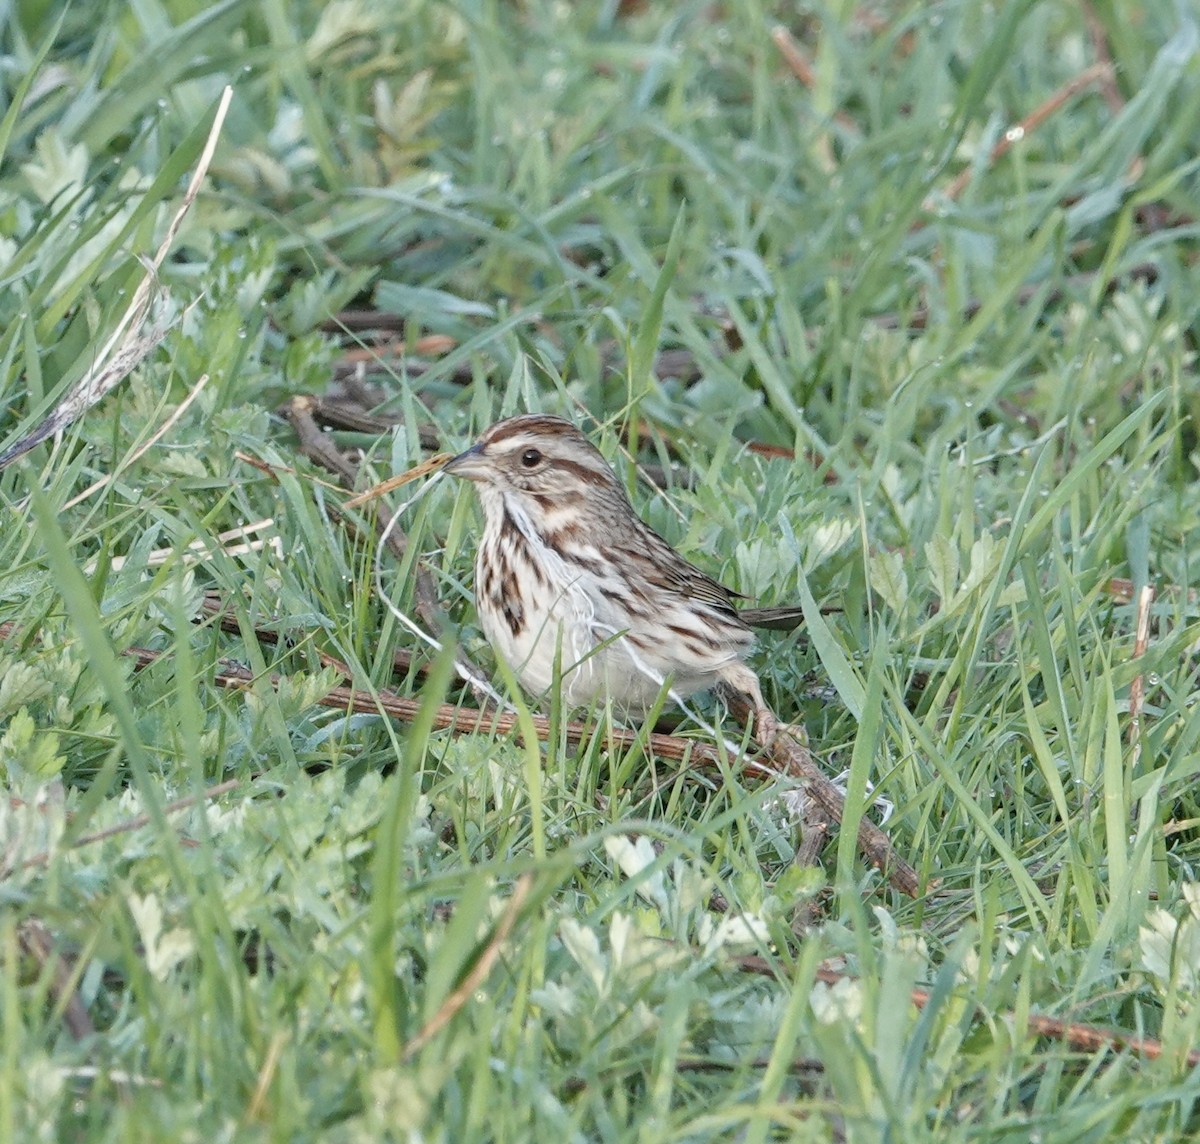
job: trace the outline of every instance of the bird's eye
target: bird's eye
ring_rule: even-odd
[[[528,469],[536,467],[542,461],[542,454],[537,448],[529,448],[522,453],[520,459],[522,466]]]

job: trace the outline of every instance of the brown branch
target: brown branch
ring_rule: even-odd
[[[373,362],[374,372],[392,375],[399,372],[413,380],[420,378],[437,368],[438,363],[425,359],[408,357],[400,359],[377,359]],[[334,380],[342,386],[351,387],[367,373],[367,367],[362,361],[344,360],[335,363],[333,368]],[[443,375],[443,380],[460,385],[469,385],[475,378],[475,365],[471,360],[462,361]]]
[[[280,410],[291,424],[298,437],[301,453],[320,466],[333,473],[349,488],[353,488],[356,480],[358,467],[338,448],[333,441],[319,426],[314,416],[315,398],[303,395],[294,397]]]
[[[759,781],[774,781],[783,776],[799,780],[821,819],[830,824],[841,824],[845,800],[837,787],[824,776],[806,748],[784,732],[767,748],[771,763],[749,758],[742,760],[742,773]],[[422,701],[385,691],[373,694],[348,687],[334,687],[316,702],[323,707],[360,713],[383,714],[402,722],[414,721]],[[885,834],[865,818],[859,824],[857,838],[860,851],[898,891],[915,898],[921,890],[914,869],[896,854]],[[520,741],[519,722],[515,713],[441,704],[434,716],[434,728],[460,734],[488,731],[499,735],[512,734]],[[710,744],[653,732],[644,738],[650,750],[661,758],[687,760],[690,767],[721,772],[722,757]],[[212,680],[219,687],[248,690],[255,678],[245,667],[231,660],[224,660]],[[627,749],[643,742],[643,732],[613,727],[605,738],[609,750]],[[167,813],[183,808],[200,798],[215,797],[237,784],[235,779],[195,796],[189,796],[166,806]],[[75,845],[83,845],[147,823],[146,815],[78,840]],[[163,652],[132,646],[124,651],[142,668],[159,660]],[[564,729],[568,742],[579,744],[594,734],[588,725],[572,721]],[[551,734],[551,719],[535,712],[530,717],[539,741],[547,741]],[[752,713],[742,696],[729,695],[730,710],[744,722]],[[46,864],[48,853],[29,858],[24,865]],[[0,625],[0,639],[16,632],[12,625]],[[267,679],[276,688],[282,677],[274,674]],[[349,671],[344,665],[331,660],[340,670]]]
[[[745,1069],[762,1071],[772,1067],[772,1061],[764,1056],[748,1061],[733,1059],[729,1060],[686,1056],[676,1058],[674,1065],[675,1072],[700,1074],[717,1073],[729,1073]],[[788,1072],[802,1083],[808,1081],[808,1088],[826,1072],[824,1063],[814,1058],[794,1058],[787,1066]],[[563,1083],[563,1091],[574,1097],[590,1088],[590,1082],[582,1076],[575,1075],[567,1078]]]
[[[382,436],[404,422],[399,416],[371,412],[372,406],[367,406],[354,396],[348,394],[344,396],[328,395],[324,396],[306,395],[303,399],[314,420],[332,428]],[[417,430],[419,442],[422,448],[431,451],[440,450],[440,435],[434,426],[422,423]],[[380,392],[376,403],[384,401],[386,395]],[[288,416],[288,405],[279,410],[283,415]]]
[[[80,837],[71,841],[69,849],[75,849],[142,828],[152,822],[150,814],[142,814],[106,828]],[[163,814],[171,814],[225,794],[239,786],[239,780],[232,779],[210,787],[200,793],[182,797],[163,806]],[[53,852],[45,851],[24,860],[19,868],[27,868],[47,865],[53,856]]]
[[[805,795],[811,802],[816,822],[831,826],[842,824],[846,801],[840,789],[826,777],[814,760],[811,752],[783,727],[760,743],[774,765],[774,773],[796,779],[802,786]],[[918,897],[921,891],[920,882],[914,869],[895,853],[890,841],[882,830],[864,816],[858,823],[856,840],[859,851],[868,862],[880,871],[894,888],[910,897]],[[734,716],[745,722],[755,713],[746,697],[731,693],[726,699]]]
[[[765,746],[771,763],[753,759],[742,760],[743,774],[766,783],[784,776],[798,780],[807,796],[813,828],[822,830],[841,823],[844,811],[844,796],[823,774],[807,749],[785,732]],[[858,825],[857,842],[861,853],[900,892],[915,898],[920,892],[919,881],[913,868],[895,853],[886,835],[865,817]],[[317,701],[322,705],[340,710],[383,714],[402,722],[414,721],[421,701],[385,692],[374,694],[338,686]],[[435,715],[434,726],[458,734],[489,730],[497,734],[518,734],[518,721],[515,714],[442,704]],[[721,771],[722,759],[712,746],[669,735],[649,733],[648,747],[660,757],[683,760],[700,769]],[[216,671],[214,684],[228,688],[248,688],[255,680],[246,669],[231,661],[222,661],[225,669]],[[629,748],[642,742],[641,732],[614,727],[606,738],[609,749]],[[136,646],[125,651],[143,667],[160,659],[163,653]],[[588,725],[572,722],[565,727],[568,741],[580,743],[593,734]],[[531,717],[538,740],[549,740],[552,726],[548,717],[536,713]],[[220,617],[222,625],[236,630],[234,618],[218,611],[223,606],[216,599],[205,599],[205,610]],[[731,711],[745,723],[752,714],[743,697],[729,696]],[[328,656],[326,660],[348,677],[349,668]],[[264,631],[261,636],[267,641],[278,641],[278,633]],[[271,675],[270,686],[277,686],[281,676]],[[0,627],[0,637],[15,629]]]
[[[1075,96],[1094,84],[1112,80],[1114,69],[1111,61],[1091,65],[1063,85],[1028,115],[1006,131],[991,149],[987,165],[993,165],[1015,145],[1023,141]],[[943,193],[944,197],[952,200],[957,198],[970,182],[974,175],[974,166],[968,166],[955,178]]]
[[[679,1057],[675,1063],[675,1071],[682,1072],[709,1073],[714,1072],[729,1072],[747,1068],[760,1071],[771,1067],[772,1063],[769,1058],[757,1058],[749,1062],[692,1057]],[[823,1075],[825,1071],[824,1063],[813,1058],[797,1058],[788,1063],[788,1071],[793,1075],[804,1077],[813,1077]]]
[[[49,972],[51,976],[49,991],[56,1008],[60,1011],[68,1031],[74,1040],[80,1041],[96,1032],[86,1007],[77,991],[78,980],[82,973],[82,968],[76,961],[55,951],[53,938],[44,923],[35,918],[28,918],[17,926],[17,940],[22,953],[38,964],[40,972]]]
[[[1138,1036],[1122,1031],[1036,1014],[1027,1014],[1024,1019],[1029,1030],[1037,1035],[1063,1042],[1076,1049],[1087,1052],[1118,1051],[1126,1050],[1139,1057],[1156,1061],[1166,1053],[1162,1042],[1156,1039]],[[738,968],[745,972],[791,983],[774,964],[759,956],[744,956],[737,959]],[[831,986],[846,980],[858,980],[851,974],[820,967],[815,972],[816,980]],[[930,990],[917,987],[910,991],[910,1001],[918,1009],[925,1009],[933,995]],[[1189,1069],[1200,1065],[1200,1049],[1192,1049],[1186,1054],[1185,1063]],[[1005,1018],[1016,1023],[1017,1015],[1010,1013]]]
[[[783,731],[767,749],[769,761],[748,758],[741,761],[742,772],[751,778],[767,782],[786,777],[798,780],[817,812],[830,824],[841,824],[845,801],[839,789],[823,775],[808,750]],[[689,766],[720,772],[723,759],[712,745],[678,737],[614,727],[606,735],[606,746],[612,751],[645,744],[659,757],[687,761]],[[914,869],[896,854],[885,834],[866,818],[859,821],[857,843],[864,858],[881,871],[895,890],[914,898],[920,893],[920,884]],[[414,722],[423,701],[383,691],[374,694],[347,687],[335,687],[317,701],[319,705],[347,712],[382,714],[401,722]],[[516,713],[441,704],[434,715],[433,728],[463,734],[487,731],[499,735],[511,734],[520,742],[519,722]],[[256,680],[247,669],[230,661],[222,661],[225,669],[217,671],[212,680],[217,686],[247,690]],[[588,725],[572,721],[563,728],[568,742],[575,744],[588,740],[595,732]],[[553,728],[549,716],[533,713],[531,719],[538,741],[548,741]],[[135,646],[125,651],[143,667],[156,661],[164,653]],[[744,722],[752,713],[744,698],[730,694],[730,710]],[[267,676],[270,687],[278,686],[280,675]]]
[[[398,695],[387,690],[373,693],[347,687],[335,687],[317,700],[318,705],[341,711],[384,715],[405,724],[414,721],[422,705],[421,699]],[[626,749],[648,741],[651,750],[660,757],[677,760],[687,759],[704,769],[720,769],[721,761],[717,751],[708,744],[676,736],[652,733],[647,737],[635,730],[614,726],[606,736],[606,746],[613,750]],[[446,704],[440,704],[434,716],[433,729],[465,734],[486,731],[501,735],[511,734],[521,743],[519,721],[515,713]],[[226,658],[213,677],[213,684],[227,689],[244,690],[255,684],[255,677],[245,666]],[[165,654],[153,649],[132,646],[124,651],[142,668],[156,662]],[[593,728],[579,722],[569,722],[563,729],[568,742],[576,745],[592,736]],[[746,759],[744,769],[751,776],[764,779],[779,777],[778,772],[759,762]],[[530,717],[539,741],[547,741],[551,733],[550,717],[532,712]],[[283,676],[272,674],[266,677],[270,686],[277,687]]]
[[[799,82],[810,91],[818,87],[818,78],[806,53],[787,28],[777,24],[771,31],[770,36],[788,67]],[[857,136],[861,134],[858,124],[845,112],[840,110],[833,113],[833,117],[839,126]],[[820,141],[822,161],[830,163],[829,170],[836,169],[827,136],[822,136]]]

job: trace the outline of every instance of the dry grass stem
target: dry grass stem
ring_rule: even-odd
[[[129,305],[107,340],[97,353],[94,365],[62,399],[48,417],[31,433],[0,456],[0,469],[51,436],[59,434],[115,387],[148,355],[167,333],[167,327],[154,328],[147,336],[134,333],[145,320],[158,285],[157,273],[172,245],[184,218],[194,202],[211,163],[232,96],[232,87],[225,87],[206,144],[180,206],[168,225],[166,233],[154,256],[146,265],[146,273],[136,289]]]
[[[510,935],[533,883],[532,876],[525,874],[518,878],[514,885],[511,897],[496,925],[494,932],[473,966],[461,982],[448,996],[426,1025],[403,1047],[401,1060],[409,1060],[437,1034],[469,1000],[476,989],[486,980]]]

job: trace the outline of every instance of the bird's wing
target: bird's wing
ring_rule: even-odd
[[[726,587],[681,556],[661,537],[643,523],[644,535],[640,538],[647,547],[649,559],[642,571],[650,584],[676,592],[681,596],[708,604],[723,612],[736,615],[732,600],[743,597]]]

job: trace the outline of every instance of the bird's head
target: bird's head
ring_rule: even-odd
[[[473,446],[445,464],[445,471],[476,483],[486,504],[490,493],[500,493],[546,510],[572,502],[606,500],[616,496],[625,501],[625,494],[608,462],[573,423],[560,417],[528,413],[501,421],[490,427]]]

